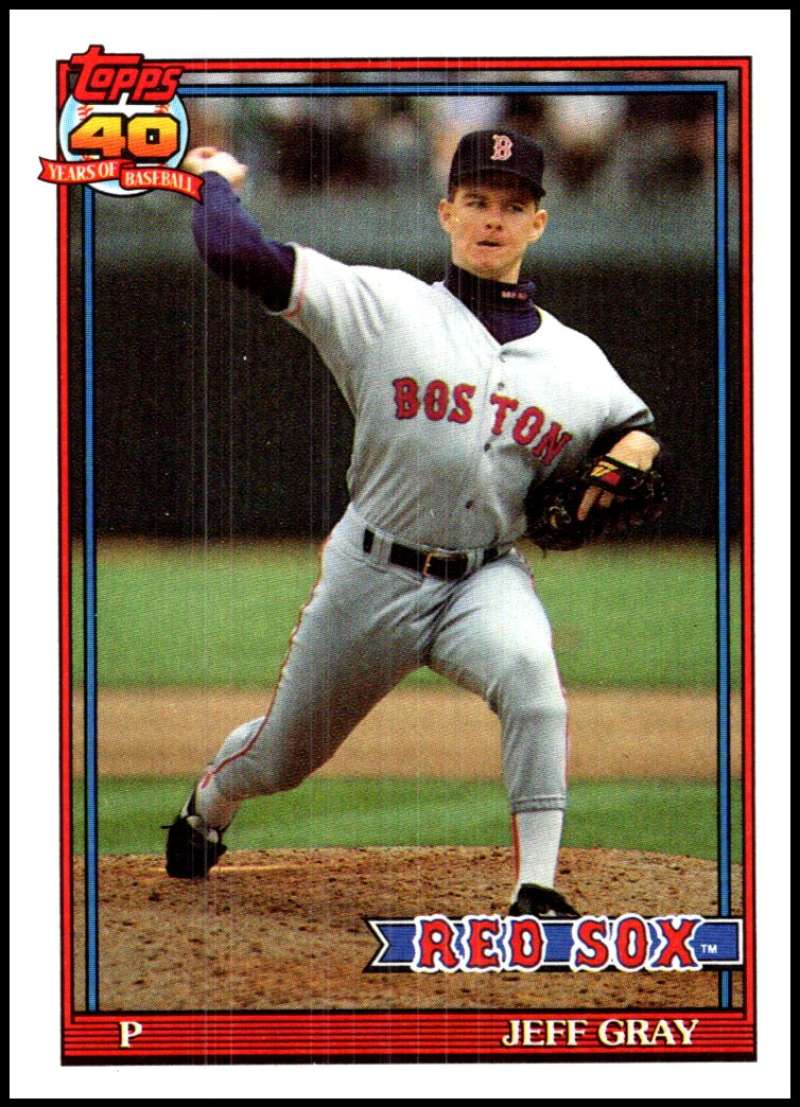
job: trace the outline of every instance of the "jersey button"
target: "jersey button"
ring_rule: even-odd
[[[472,508],[474,504],[474,500],[468,500],[465,505],[465,508],[468,510]]]
[[[505,387],[504,382],[498,382],[497,388],[500,389],[504,389]]]
[[[487,442],[484,446],[484,452],[488,452],[489,451],[491,447],[491,443]]]

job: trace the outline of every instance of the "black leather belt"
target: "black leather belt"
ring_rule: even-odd
[[[470,563],[469,555],[455,551],[422,551],[393,542],[389,555],[389,562],[419,573],[424,576],[430,576],[447,581],[459,579],[467,573]],[[496,546],[484,550],[480,566],[486,565],[500,556],[500,551]],[[370,529],[365,529],[363,541],[364,552],[370,553],[374,540],[374,534]]]

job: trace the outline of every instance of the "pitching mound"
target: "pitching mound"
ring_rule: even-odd
[[[100,864],[100,1005],[103,1010],[242,1010],[368,1008],[526,1008],[676,1006],[717,1006],[717,976],[712,972],[641,974],[384,974],[363,973],[377,947],[363,917],[404,917],[439,912],[455,917],[474,912],[505,913],[512,862],[508,848],[441,847],[242,851],[227,855],[206,882],[183,882],[166,877],[161,858],[150,856],[102,857]],[[716,867],[712,861],[624,851],[563,849],[558,884],[570,900],[586,912],[614,915],[633,910],[645,914],[692,912],[716,915]],[[82,887],[83,863],[76,860],[76,890]],[[740,874],[737,870],[733,907],[738,911]],[[82,950],[81,919],[77,919],[76,950]]]

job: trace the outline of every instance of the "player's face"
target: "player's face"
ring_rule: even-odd
[[[452,199],[441,199],[439,206],[439,221],[451,240],[451,255],[453,263],[476,276],[508,283],[518,282],[523,257],[527,247],[541,237],[547,222],[547,211],[538,208],[528,189],[512,183],[470,183],[458,187]]]

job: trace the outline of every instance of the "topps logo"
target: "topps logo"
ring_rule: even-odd
[[[168,103],[175,96],[182,68],[178,66],[165,66],[144,62],[142,54],[106,54],[101,45],[91,45],[84,54],[73,54],[70,59],[70,65],[78,67],[79,72],[73,94],[75,99],[82,103],[118,103],[123,93],[128,93],[128,104]]]
[[[69,63],[59,62],[59,72],[69,69],[71,91],[61,105],[58,122],[58,142],[61,160],[41,158],[42,170],[38,179],[57,185],[84,186],[109,195],[128,197],[151,191],[172,191],[200,201],[203,178],[179,169],[189,141],[189,119],[177,90],[185,65],[144,62],[142,53],[106,54],[103,47],[94,43],[83,53],[72,54]]]

